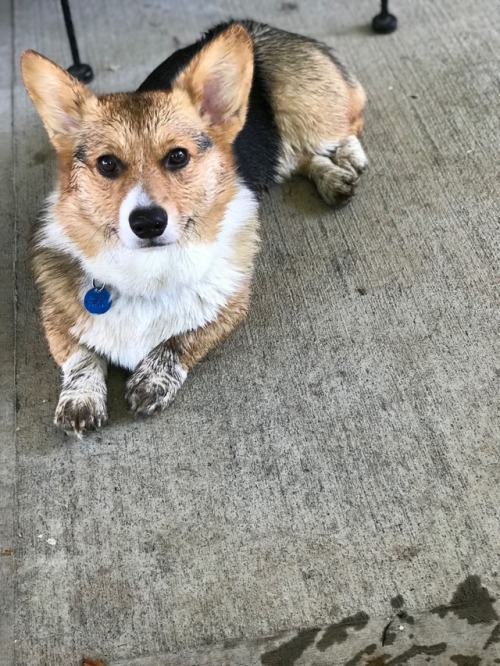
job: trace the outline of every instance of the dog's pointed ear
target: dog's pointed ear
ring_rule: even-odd
[[[50,60],[35,51],[27,50],[21,55],[21,72],[27,91],[47,130],[50,139],[56,148],[60,148],[67,143],[80,128],[82,108],[90,98],[96,99],[92,92],[85,86],[63,69]]]
[[[207,119],[212,126],[219,129],[232,142],[243,126],[246,118],[250,91],[252,83],[254,62],[252,41],[248,33],[241,25],[233,24],[227,28],[205,46],[200,51],[174,81],[172,88],[184,90],[201,116]]]

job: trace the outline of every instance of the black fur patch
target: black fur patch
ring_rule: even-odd
[[[213,146],[213,142],[211,138],[207,135],[203,133],[200,133],[196,138],[196,143],[200,149],[200,150],[205,151],[212,147]]]
[[[246,122],[232,146],[239,174],[252,191],[259,194],[266,190],[275,180],[281,146],[280,138],[258,60],[256,59]],[[202,48],[232,24],[237,23],[250,30],[253,24],[249,21],[232,21],[216,26],[208,31],[198,42],[177,51],[155,69],[138,88],[138,92],[166,89],[170,90],[176,77]]]
[[[73,155],[74,159],[79,161],[81,162],[85,162],[86,156],[86,150],[87,150],[85,145],[81,145],[76,147],[76,149]]]

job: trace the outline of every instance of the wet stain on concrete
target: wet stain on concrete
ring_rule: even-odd
[[[40,165],[44,163],[52,157],[52,153],[47,150],[40,150],[33,154],[31,161],[31,166],[36,166]]]
[[[426,645],[420,646],[414,645],[409,649],[386,662],[384,666],[394,666],[402,664],[407,664],[409,660],[418,655],[425,655],[436,656],[443,653],[447,647],[447,643],[444,642],[433,645],[425,646]]]
[[[397,617],[402,620],[409,624],[410,624],[414,625],[415,621],[414,617],[410,615],[405,611],[404,610],[397,613]]]
[[[369,620],[369,616],[363,611],[361,611],[356,614],[346,618],[337,623],[331,625],[327,627],[320,641],[318,642],[317,647],[320,651],[324,651],[333,645],[343,643],[348,637],[348,628],[351,627],[358,631],[365,627]]]
[[[381,640],[381,645],[383,646],[390,645],[394,644],[396,637],[396,633],[393,631],[389,631],[394,621],[394,617],[384,628],[382,633]]]
[[[299,10],[298,9],[298,4],[294,2],[282,2],[279,9],[283,12],[288,13]]]
[[[398,610],[402,609],[404,605],[404,600],[402,596],[403,595],[398,594],[397,596],[393,597],[390,601],[391,605],[393,609]]]
[[[421,547],[417,546],[396,546],[395,551],[398,559],[410,561],[414,559],[421,551]]]
[[[385,666],[387,662],[386,663],[386,659],[390,657],[390,655],[385,653],[383,654],[378,656],[373,659],[369,659],[367,663],[371,666]]]
[[[493,629],[483,648],[483,650],[485,650],[491,645],[495,643],[499,643],[500,641],[500,621]]]
[[[393,597],[390,601],[392,608],[397,611],[396,616],[400,619],[410,624],[414,624],[415,620],[414,620],[413,616],[409,615],[405,609],[403,608],[405,603],[402,595],[398,594],[397,596]]]
[[[385,646],[393,645],[395,643],[396,637],[396,633],[392,631],[387,630],[384,634],[382,645]]]
[[[488,591],[481,583],[480,576],[470,576],[457,586],[449,605],[442,605],[435,608],[429,612],[438,614],[440,618],[444,618],[450,611],[461,619],[465,619],[469,624],[490,623],[500,619],[493,606],[495,599],[490,596]],[[472,606],[474,609],[474,613],[469,612]]]
[[[360,663],[361,658],[366,655],[370,655],[374,653],[377,647],[376,643],[372,643],[357,653],[349,660],[345,662],[344,666],[355,666]]]
[[[478,666],[481,662],[481,658],[477,656],[457,655],[459,654],[450,656],[450,660],[458,666]]]
[[[261,663],[265,666],[292,666],[306,650],[309,646],[313,644],[316,637],[320,630],[316,628],[301,631],[292,639],[274,650],[267,652],[261,656]]]

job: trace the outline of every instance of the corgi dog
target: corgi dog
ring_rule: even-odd
[[[41,318],[51,354],[62,370],[62,386],[54,421],[60,428],[79,435],[102,426],[107,421],[106,388],[107,363],[115,364],[131,371],[125,394],[133,413],[149,415],[168,407],[192,368],[239,325],[247,313],[259,234],[258,204],[261,194],[272,184],[299,173],[313,180],[324,201],[333,204],[351,197],[368,161],[359,140],[365,96],[363,89],[322,43],[246,19],[215,26],[194,44],[175,52],[146,79],[136,92],[97,95],[50,60],[30,49],[22,54],[21,69],[26,89],[44,124],[58,158],[58,181],[32,236],[31,251],[35,278],[41,292]]]

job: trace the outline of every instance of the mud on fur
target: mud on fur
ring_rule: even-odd
[[[58,181],[31,239],[33,271],[42,295],[41,317],[50,350],[64,377],[54,423],[79,436],[106,423],[106,378],[108,362],[131,370],[126,397],[134,413],[151,414],[168,407],[193,366],[227,337],[244,318],[248,308],[253,268],[258,245],[258,201],[264,189],[297,173],[312,179],[325,202],[332,204],[350,198],[368,161],[358,138],[362,129],[363,89],[322,43],[251,21],[236,21],[214,27],[198,42],[171,55],[144,82],[136,92],[96,95],[45,56],[25,50],[20,61],[24,82],[58,155]],[[84,296],[97,284],[111,296],[111,307],[101,315],[85,309]]]

